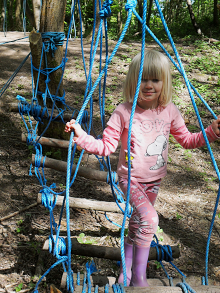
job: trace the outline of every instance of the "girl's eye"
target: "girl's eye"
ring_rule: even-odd
[[[159,82],[159,79],[153,79],[152,81],[156,83]]]
[[[141,82],[142,82],[146,83],[147,81],[147,79],[143,79],[142,77]]]

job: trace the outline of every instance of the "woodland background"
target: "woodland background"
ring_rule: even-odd
[[[219,183],[215,173],[206,147],[195,150],[185,150],[170,136],[170,153],[168,167],[168,174],[161,187],[160,195],[156,206],[160,219],[160,229],[163,239],[161,244],[178,245],[181,251],[181,256],[175,263],[185,275],[200,278],[204,272],[206,242]],[[219,5],[216,0],[168,0],[160,2],[169,29],[175,41],[186,71],[190,79],[217,115],[220,113],[220,78]],[[34,289],[40,272],[36,272],[40,265],[42,275],[54,261],[54,258],[46,252],[42,257],[42,247],[49,234],[49,215],[43,206],[38,205],[29,210],[0,223],[0,284],[1,292],[8,292],[9,288],[14,291]],[[0,213],[2,217],[36,203],[36,196],[40,189],[38,180],[28,174],[32,152],[20,138],[25,128],[18,113],[13,113],[2,107],[0,111]],[[3,32],[14,31],[12,39],[21,38],[25,34],[16,32],[25,30],[29,32],[34,28],[41,31],[67,31],[69,26],[72,2],[68,0],[43,0],[43,6],[48,8],[52,2],[58,7],[62,6],[64,13],[58,17],[52,13],[43,15],[40,28],[39,13],[41,4],[41,0],[0,0],[1,16],[0,20],[1,42],[8,41],[10,32],[5,39]],[[106,93],[106,116],[110,116],[113,110],[121,100],[122,85],[131,60],[141,49],[141,28],[139,23],[133,18],[124,42],[109,68],[109,76]],[[105,219],[104,214],[91,210],[71,209],[71,233],[79,240],[82,232],[85,232],[84,243],[94,241],[99,245],[120,247],[120,229],[114,226]],[[70,42],[68,52],[68,61],[64,74],[64,87],[66,91],[66,102],[80,109],[86,84],[80,48],[79,10],[76,5],[75,15],[76,35],[75,42]],[[26,55],[30,52],[29,41],[22,40],[16,43],[9,43],[0,47],[0,89],[2,88]],[[199,127],[184,81],[173,66],[172,71],[174,92],[173,100],[182,113],[190,131],[199,131]],[[31,99],[30,61],[27,62],[16,77],[1,99],[3,103],[17,102],[16,97],[18,95]],[[87,195],[91,199],[112,201],[111,190],[103,183],[77,178],[72,194],[77,197],[83,198]],[[220,263],[219,252],[220,210],[218,206],[210,248],[209,275],[213,285],[220,285]],[[124,9],[125,1],[114,1],[111,7],[112,15],[108,20],[109,36],[109,47],[112,51],[128,15]],[[94,1],[81,1],[83,34],[85,39],[86,61],[89,65],[89,51],[93,20]],[[164,32],[162,24],[153,2],[148,0],[148,25],[173,57],[173,52]],[[117,277],[119,269],[116,262],[97,259],[94,259],[97,267],[103,275]],[[66,177],[55,170],[45,170],[49,185],[56,181],[60,190],[65,189]],[[59,267],[52,271],[39,292],[46,292],[47,285],[53,283],[58,287],[63,270]],[[74,255],[72,262],[74,272],[83,271],[89,258]],[[209,125],[213,118],[198,98],[196,103],[205,126]],[[165,278],[164,272],[155,262],[151,262],[148,277],[154,279]],[[212,145],[217,163],[220,167],[219,140]],[[84,163],[89,167],[94,167],[94,159],[89,154]],[[148,48],[159,48],[147,35],[146,41]],[[137,1],[137,11],[142,17],[142,1]],[[178,274],[171,267],[168,267],[170,275],[177,278]],[[61,159],[57,150],[50,155],[57,159]],[[62,224],[62,233],[66,233],[65,218]],[[111,215],[113,220],[118,220],[116,215]],[[113,163],[117,164],[117,158],[113,158]],[[56,209],[56,218],[60,213]],[[58,29],[58,18],[61,25]],[[93,75],[98,76],[96,70]],[[43,258],[43,264],[39,259]]]
[[[173,37],[176,38],[189,37],[192,35],[199,35],[218,39],[220,28],[220,24],[219,15],[220,5],[217,0],[159,0],[166,21]],[[0,31],[8,30],[11,31],[22,31],[24,26],[24,14],[26,17],[26,27],[27,31],[31,31],[33,27],[38,28],[38,18],[42,0],[0,0],[0,7],[1,14],[0,23]],[[116,39],[122,30],[127,14],[124,8],[126,1],[118,0],[114,0],[111,7],[112,15],[108,20],[109,34],[109,38]],[[153,32],[157,35],[160,40],[166,40],[167,38],[164,32],[161,20],[154,4],[154,0],[148,0],[148,7],[147,24]],[[95,0],[91,1],[87,0],[81,0],[81,6],[82,22],[84,38],[91,34],[93,22],[93,15]],[[141,35],[141,25],[133,18],[126,39],[140,39]],[[66,0],[65,31],[67,31],[70,20],[72,1]],[[77,35],[80,31],[79,10],[76,5],[75,14],[75,22]],[[137,0],[137,11],[142,18],[143,5],[143,1]],[[58,4],[61,1],[57,0]],[[96,25],[98,26],[98,21]]]

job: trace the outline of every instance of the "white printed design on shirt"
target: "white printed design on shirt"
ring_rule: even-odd
[[[163,135],[159,135],[155,140],[155,141],[148,146],[146,151],[145,156],[158,156],[156,164],[154,166],[150,167],[150,170],[156,170],[164,166],[166,163],[162,155],[162,153],[167,147],[168,143],[167,138]]]

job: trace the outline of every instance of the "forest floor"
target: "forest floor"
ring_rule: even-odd
[[[10,111],[8,105],[17,102],[16,96],[20,95],[30,101],[32,96],[30,60],[28,60],[16,76],[0,100],[0,219],[13,213],[18,212],[15,216],[0,221],[0,292],[25,292],[32,291],[39,277],[56,261],[55,257],[47,252],[42,252],[42,246],[50,234],[50,219],[48,211],[41,204],[35,205],[23,212],[18,211],[37,203],[37,196],[41,187],[32,167],[32,176],[28,175],[31,162],[32,149],[21,141],[21,134],[26,132],[20,113]],[[180,250],[180,257],[172,262],[188,277],[192,285],[200,285],[200,278],[205,275],[205,257],[208,234],[218,191],[218,179],[206,147],[194,150],[186,151],[170,138],[168,173],[162,182],[161,187],[155,207],[158,212],[160,229],[157,234],[163,245],[178,246]],[[120,247],[120,229],[107,220],[103,212],[92,210],[70,208],[70,215],[71,236],[77,237],[81,234],[81,240],[86,243],[93,242],[98,245],[103,245],[111,247]],[[121,95],[123,83],[130,61],[140,50],[141,46],[140,42],[127,42],[122,44],[109,68],[109,76],[107,82],[106,120],[121,100]],[[80,48],[80,39],[69,41],[68,52],[68,60],[64,75],[64,88],[66,92],[66,102],[73,107],[80,109],[86,85]],[[30,51],[28,38],[11,43],[1,44],[0,75],[0,89],[5,84]],[[113,201],[110,186],[105,183],[86,179],[82,177],[77,177],[70,191],[70,196],[98,200]],[[220,209],[218,206],[210,242],[208,268],[209,284],[220,286]],[[180,109],[189,128],[194,131],[200,129],[196,117],[192,110],[190,99],[181,77],[173,70],[175,85],[174,101]],[[72,255],[72,270],[83,272],[88,261],[94,260],[98,271],[99,275],[117,278],[119,271],[119,267],[116,261]],[[211,105],[215,111],[220,113],[219,102],[216,90],[217,86],[219,91],[219,76],[215,72],[205,73],[194,68],[190,70],[190,77],[204,87],[210,85],[213,97]],[[187,66],[193,62],[193,58],[201,58],[210,50],[214,50],[212,44],[206,43],[205,49],[196,52],[196,45],[189,41],[176,44],[182,59]],[[47,292],[49,284],[53,284],[59,289],[64,267],[60,265],[53,268],[38,288],[39,292]],[[66,184],[66,174],[45,168],[45,175],[48,187],[55,182],[57,186],[56,191],[62,191]],[[165,279],[166,275],[160,265],[155,261],[149,261],[148,279]],[[93,155],[86,154],[83,158],[83,165],[96,169],[100,169]],[[0,43],[24,37],[23,33],[9,32],[6,37],[0,32]],[[213,120],[212,116],[200,105],[200,111],[205,128]],[[219,142],[214,142],[211,146],[217,165],[220,165]],[[176,280],[181,276],[170,264],[165,263],[168,274]],[[121,213],[108,213],[108,217],[114,222],[121,224],[123,217]],[[94,106],[96,131],[101,129],[98,111],[98,106]],[[84,40],[86,64],[89,60],[90,41]],[[61,222],[61,235],[66,235],[66,213]],[[117,152],[111,156],[112,168],[116,172]],[[55,207],[54,212],[55,221],[59,221],[60,207]],[[153,41],[146,46],[149,48],[159,48]],[[214,51],[219,64],[220,56],[217,46]],[[115,42],[111,40],[109,46],[110,52],[114,48]],[[169,43],[164,45],[171,52]],[[97,68],[93,76],[98,74]],[[60,289],[63,293],[66,289]],[[85,234],[83,238],[81,233]]]

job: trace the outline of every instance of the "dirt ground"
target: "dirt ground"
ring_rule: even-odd
[[[218,188],[218,181],[208,153],[204,148],[194,151],[189,155],[182,148],[178,148],[175,143],[170,143],[168,174],[162,183],[156,205],[160,221],[159,225],[163,232],[158,233],[162,245],[179,246],[181,255],[172,262],[182,271],[193,284],[200,285],[200,277],[205,276],[205,255],[207,239],[216,199]],[[28,60],[14,79],[9,87],[1,98],[0,123],[0,219],[21,210],[37,202],[37,196],[41,188],[32,168],[32,176],[29,175],[31,160],[31,151],[21,139],[21,134],[26,131],[19,114],[8,110],[7,103],[17,103],[16,97],[18,94],[31,100],[31,82],[30,60]],[[19,285],[22,292],[32,291],[39,277],[56,261],[55,257],[47,252],[42,252],[43,244],[50,234],[49,214],[43,205],[39,204],[0,222],[0,292],[12,292],[19,291]],[[85,243],[92,239],[98,245],[104,245],[114,247],[120,247],[120,229],[107,220],[103,212],[91,210],[70,208],[71,236],[79,237],[80,233],[85,233]],[[64,77],[64,87],[66,91],[66,101],[72,103],[71,106],[81,107],[78,99],[84,94],[85,84],[80,56],[80,40],[69,41],[68,60]],[[122,89],[122,85],[130,60],[140,49],[140,43],[127,43],[122,45],[113,64],[109,69],[109,84],[114,82],[111,94],[111,100],[108,104],[109,111],[119,103]],[[28,37],[15,42],[1,45],[0,72],[0,90],[29,52]],[[110,187],[106,184],[78,177],[70,191],[70,196],[98,200],[113,201]],[[213,229],[209,250],[209,262],[208,266],[209,284],[220,286],[220,217],[216,217]],[[118,278],[119,267],[116,261],[93,258],[100,275]],[[47,292],[49,284],[54,284],[59,289],[63,270],[62,266],[56,266],[47,276],[39,287],[39,292]],[[49,169],[45,169],[45,174],[48,186],[55,182],[57,186],[57,190],[61,190],[66,184],[66,174]],[[149,279],[165,279],[166,275],[160,266],[154,261],[149,261],[148,275]],[[91,258],[73,255],[72,268],[74,272],[85,270],[85,265]],[[24,37],[22,33],[9,33],[5,36],[0,32],[0,43]],[[86,166],[98,169],[98,164],[93,155],[84,155],[84,162]],[[219,147],[219,142],[211,144],[217,164],[220,164]],[[170,276],[178,279],[180,275],[170,264],[164,264]],[[123,216],[119,213],[108,213],[108,217],[114,222],[121,223]],[[64,214],[61,224],[61,235],[66,235],[66,223]],[[116,171],[117,153],[111,157],[113,170]],[[85,52],[88,63],[90,43],[85,41]],[[198,126],[196,117],[184,117],[190,120],[190,124]],[[55,220],[59,221],[60,207],[54,209]],[[180,94],[181,99],[190,100],[183,90]],[[211,117],[207,116],[205,120],[206,126],[211,122]],[[155,43],[150,43],[147,47],[156,47]],[[110,41],[111,50],[115,43]],[[119,59],[125,55],[129,58]],[[217,216],[220,211],[218,206]]]

